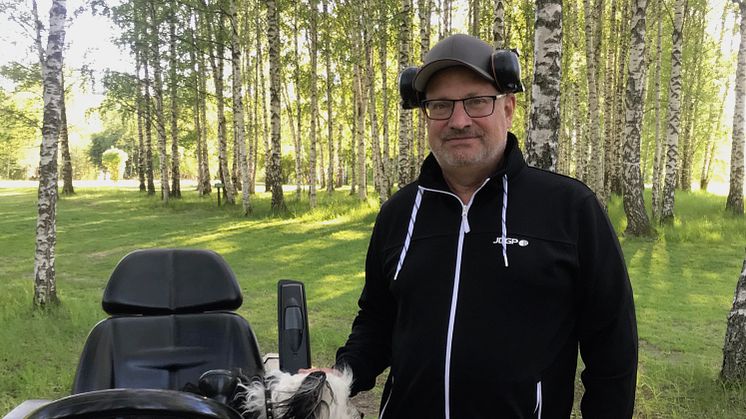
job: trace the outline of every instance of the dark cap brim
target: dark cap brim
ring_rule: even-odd
[[[442,59],[429,63],[421,68],[418,72],[413,81],[414,88],[420,92],[425,92],[426,87],[431,77],[436,73],[441,70],[448,68],[460,66],[468,68],[475,72],[488,81],[493,81],[493,77],[482,69],[474,65],[458,59]]]

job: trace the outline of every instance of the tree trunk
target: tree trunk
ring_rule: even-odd
[[[57,182],[58,178],[57,157],[57,147],[61,121],[61,109],[64,92],[62,88],[62,69],[65,32],[66,0],[54,0],[49,15],[49,30],[46,53],[40,52],[42,75],[44,108],[40,154],[38,198],[38,215],[36,227],[36,245],[34,267],[34,304],[40,308],[59,302],[56,291],[55,255],[56,251],[56,206],[58,198]],[[38,29],[40,24],[35,0],[33,6]]]
[[[730,167],[729,192],[726,203],[726,210],[736,215],[744,215],[744,193],[743,189],[744,179],[744,146],[745,142],[744,127],[744,98],[746,94],[746,1],[740,0],[738,4],[741,12],[740,33],[740,44],[739,48],[735,90],[735,105],[733,121],[733,132]]]
[[[238,150],[238,165],[241,178],[242,188],[242,196],[243,214],[248,215],[252,213],[252,205],[250,199],[249,176],[249,169],[247,161],[245,130],[244,108],[242,98],[242,91],[243,79],[241,71],[241,48],[239,44],[238,21],[236,0],[230,0],[229,4],[229,8],[231,31],[231,45],[232,83],[232,96],[235,144]]]
[[[317,4],[316,0],[310,0],[309,9],[309,20],[310,26],[309,30],[310,44],[310,96],[311,101],[310,106],[310,133],[309,137],[310,141],[309,148],[309,203],[311,208],[316,207],[317,203],[316,191],[317,183],[317,166],[316,162],[317,154],[317,144],[318,106],[318,70],[317,66],[318,46]]]
[[[442,24],[439,28],[439,40],[451,35],[452,29],[452,6],[453,0],[441,0],[440,17],[439,22],[442,22]]]
[[[720,378],[725,381],[743,383],[746,378],[746,259],[745,257],[740,276],[737,282],[732,308],[729,314],[723,350],[723,362],[720,374]]]
[[[204,61],[204,53],[200,52],[198,60],[199,76],[199,92],[200,114],[200,118],[202,122],[202,131],[201,136],[203,144],[202,148],[203,176],[202,194],[210,194],[212,189],[211,178],[209,167],[208,138],[208,130],[207,132],[208,123],[206,113],[207,77],[207,67]]]
[[[139,50],[136,46],[135,51],[137,87],[136,104],[137,123],[138,135],[138,146],[137,163],[138,167],[139,189],[142,192],[146,191],[145,176],[145,150],[143,130],[144,119],[142,89],[142,80],[140,76],[140,73],[142,65]]]
[[[623,194],[622,155],[622,139],[620,138],[624,130],[624,120],[625,106],[623,98],[625,97],[625,78],[627,74],[628,54],[630,39],[627,35],[630,31],[631,10],[630,0],[621,0],[623,4],[622,8],[620,28],[618,32],[620,35],[617,42],[619,43],[619,51],[617,59],[617,73],[616,92],[614,96],[614,109],[613,152],[612,166],[610,170],[611,178],[609,184],[610,188],[610,192],[619,195]]]
[[[501,49],[506,47],[505,36],[505,9],[503,0],[494,0],[494,8],[492,32],[493,40],[493,46],[497,49]]]
[[[355,94],[356,119],[354,140],[357,141],[356,151],[357,155],[355,160],[357,165],[357,197],[361,200],[367,199],[367,167],[365,139],[366,97],[364,91],[363,70],[360,60],[356,60],[354,64],[353,79]],[[355,46],[355,51],[363,51],[364,47],[359,30],[362,22],[358,20],[358,24],[353,35]]]
[[[394,182],[395,175],[394,172],[395,166],[390,151],[389,112],[388,80],[387,77],[388,68],[387,64],[388,60],[387,48],[388,42],[388,11],[386,8],[386,3],[382,2],[380,13],[379,34],[379,60],[381,76],[382,112],[382,156],[384,172],[383,179],[385,183],[386,194],[390,196]]]
[[[151,48],[153,55],[154,91],[156,106],[156,127],[158,138],[158,148],[160,164],[161,178],[161,198],[166,205],[169,200],[170,192],[168,166],[168,158],[166,150],[166,139],[164,109],[163,96],[163,86],[161,72],[160,54],[159,47],[160,42],[159,37],[159,29],[160,23],[157,16],[155,3],[150,3],[151,33],[152,40]]]
[[[282,185],[281,146],[281,115],[280,90],[281,86],[280,75],[280,51],[281,47],[280,42],[279,14],[278,5],[275,0],[266,1],[267,9],[270,73],[270,101],[271,123],[271,156],[268,174],[270,186],[272,192],[271,207],[274,212],[283,212],[287,210],[284,200]]]
[[[332,95],[333,77],[331,63],[331,54],[332,54],[330,42],[332,37],[331,28],[331,18],[328,12],[328,0],[322,0],[323,19],[325,23],[324,38],[324,47],[326,80],[327,124],[328,159],[326,191],[329,195],[335,190],[334,179],[335,153],[333,133],[333,100]]]
[[[69,142],[66,112],[66,103],[64,91],[65,87],[64,74],[61,74],[61,88],[63,92],[61,99],[61,105],[60,114],[61,121],[59,138],[61,150],[61,154],[63,166],[62,170],[63,182],[63,195],[72,195],[75,193],[72,181],[73,179],[73,171],[69,146]]]
[[[598,12],[601,8],[596,6],[603,1],[598,0],[592,5],[590,0],[584,0],[585,20],[586,61],[588,92],[588,119],[590,123],[587,130],[591,153],[589,161],[590,165],[588,185],[595,193],[601,203],[605,208],[607,199],[604,195],[603,176],[604,172],[603,163],[603,150],[600,132],[600,120],[597,75],[597,70],[599,65],[600,47],[600,33],[598,29],[601,23],[601,17]]]
[[[147,189],[148,195],[155,195],[153,160],[152,143],[152,131],[153,121],[152,102],[150,92],[149,63],[150,59],[146,58],[143,62],[144,76],[145,83],[144,84],[145,118],[145,160],[147,184]]]
[[[176,11],[175,2],[172,0],[172,5],[171,16],[169,20],[170,52],[169,56],[170,60],[170,78],[169,82],[171,106],[171,186],[170,194],[173,198],[181,198],[180,181],[180,163],[178,134],[177,75],[176,66],[177,68],[176,45]]]
[[[399,145],[398,168],[398,185],[400,189],[411,182],[412,164],[412,110],[399,109]],[[399,73],[410,65],[411,35],[411,19],[412,0],[401,0],[399,52],[398,57]]]
[[[197,49],[194,33],[194,28],[190,26],[188,30],[190,43],[189,52],[190,59],[189,63],[193,79],[194,98],[192,115],[194,120],[195,141],[196,149],[195,156],[197,159],[197,189],[199,196],[205,195],[204,187],[203,156],[202,151],[203,143],[205,140],[202,136],[202,126],[203,122],[200,117],[200,74],[198,70],[195,50]]]
[[[420,31],[419,34],[420,62],[424,62],[424,57],[430,48],[430,32],[431,8],[430,6],[431,0],[418,0],[418,14]],[[413,173],[420,167],[426,156],[426,149],[425,145],[427,140],[426,125],[426,118],[422,112],[418,112],[416,117],[417,123],[416,144],[416,160]]]
[[[625,213],[628,221],[625,233],[634,236],[650,236],[653,232],[645,208],[643,195],[644,187],[640,166],[641,131],[643,119],[643,89],[645,81],[645,48],[646,14],[647,0],[634,0],[632,5],[633,9],[629,70],[629,75],[627,79],[625,123],[623,150],[624,167],[623,174],[624,179],[623,200]]]
[[[671,72],[669,88],[668,121],[666,142],[667,146],[666,159],[666,166],[660,223],[672,223],[674,216],[674,195],[676,183],[676,175],[678,155],[678,144],[680,120],[681,70],[682,42],[683,44],[682,30],[684,11],[686,0],[675,0],[674,25],[672,36]]]
[[[603,136],[604,140],[604,196],[611,197],[611,185],[614,180],[615,172],[615,161],[614,156],[619,144],[617,144],[618,135],[614,131],[616,118],[617,120],[621,116],[614,113],[614,106],[616,101],[622,101],[622,97],[614,97],[615,87],[615,82],[619,84],[623,84],[623,78],[615,78],[618,67],[617,55],[619,34],[619,26],[617,18],[617,0],[612,0],[609,18],[609,33],[606,48],[606,59],[604,62],[605,67],[603,124],[604,132]]]
[[[652,203],[652,216],[654,220],[659,219],[661,208],[660,194],[662,167],[662,154],[663,144],[660,134],[661,126],[660,111],[661,89],[662,38],[662,18],[663,0],[656,0],[657,31],[656,42],[656,60],[654,81],[655,101],[655,150],[652,179],[652,193],[651,197]]]
[[[302,90],[300,86],[300,67],[301,67],[298,38],[301,32],[298,23],[300,16],[299,8],[300,2],[296,2],[294,6],[295,10],[293,17],[293,54],[294,59],[293,76],[293,80],[295,92],[295,106],[297,110],[295,113],[295,121],[291,115],[290,125],[292,129],[297,135],[293,134],[294,142],[294,168],[296,183],[295,199],[299,201],[302,196],[303,185],[302,162],[302,137],[300,133],[302,132],[302,119],[301,96]],[[287,108],[292,108],[289,102]]]
[[[561,0],[537,0],[535,27],[534,74],[532,86],[532,100],[529,118],[529,128],[525,147],[528,164],[540,168],[553,171],[557,171],[557,157],[560,129],[560,95],[562,52],[562,5]]]
[[[387,184],[384,179],[384,172],[378,127],[378,120],[376,107],[375,86],[375,67],[373,61],[373,51],[372,36],[373,24],[372,19],[367,19],[363,25],[364,37],[363,47],[365,58],[365,78],[368,101],[368,113],[370,117],[370,136],[373,171],[375,189],[379,196],[380,203],[385,202],[388,198]],[[365,9],[364,14],[369,15],[370,11]]]

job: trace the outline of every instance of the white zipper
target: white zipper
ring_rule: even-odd
[[[450,419],[450,380],[451,360],[453,337],[453,333],[455,322],[455,318],[458,300],[458,295],[460,280],[461,262],[464,238],[465,234],[471,230],[468,221],[468,212],[476,194],[489,182],[490,178],[487,178],[473,193],[468,203],[464,204],[458,196],[450,192],[435,189],[421,188],[424,190],[450,195],[456,198],[462,206],[462,217],[460,225],[456,264],[450,310],[446,348],[444,378],[444,387],[445,393],[444,397],[445,411],[445,419]]]

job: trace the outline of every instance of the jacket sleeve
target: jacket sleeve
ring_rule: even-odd
[[[337,351],[335,368],[341,368],[346,367],[352,370],[354,380],[351,391],[353,396],[359,392],[373,388],[377,376],[383,372],[391,363],[391,345],[393,325],[396,308],[392,295],[388,287],[389,282],[383,273],[380,241],[380,215],[374,228],[367,254],[365,266],[365,284],[358,303],[359,311],[353,323],[351,332],[345,345]]]
[[[620,246],[613,228],[605,213],[593,195],[584,200],[579,211],[578,260],[580,265],[582,289],[581,304],[579,311],[579,346],[585,368],[581,375],[585,390],[581,403],[583,418],[632,418],[634,407],[638,353],[638,340],[632,288],[629,279]]]

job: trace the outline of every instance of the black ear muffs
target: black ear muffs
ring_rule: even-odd
[[[418,67],[407,67],[399,74],[398,81],[399,90],[401,98],[401,105],[403,109],[414,109],[420,107],[420,101],[419,94],[414,87],[414,79],[418,71]]]
[[[490,70],[498,92],[503,93],[519,93],[524,91],[524,87],[521,81],[521,72],[518,51],[514,49],[499,49],[493,52],[491,59],[491,66]],[[421,106],[423,94],[414,88],[414,79],[420,69],[417,67],[407,67],[399,74],[398,81],[399,91],[401,99],[401,105],[403,109],[413,109]]]
[[[502,93],[516,93],[523,92],[524,88],[520,78],[521,73],[518,50],[514,49],[500,49],[495,51],[492,55],[491,65],[492,75],[497,87],[498,91]]]

